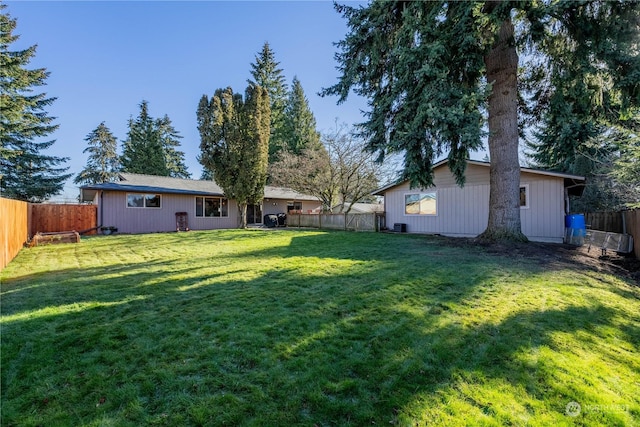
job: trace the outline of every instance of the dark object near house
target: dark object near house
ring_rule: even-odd
[[[264,215],[264,224],[266,227],[273,228],[278,226],[278,216],[274,214],[268,214]]]
[[[184,231],[189,231],[188,222],[188,213],[186,212],[177,212],[175,213],[176,219],[176,230],[177,232]]]
[[[278,226],[284,227],[285,225],[286,227],[286,214],[284,213],[279,213],[277,214]]]
[[[394,223],[394,232],[407,232],[407,228],[405,223]]]
[[[100,226],[101,233],[104,235],[110,235],[117,232],[118,230],[118,228],[113,226],[102,226],[101,228]]]

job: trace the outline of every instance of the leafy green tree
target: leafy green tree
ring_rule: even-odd
[[[42,153],[54,144],[56,140],[40,141],[59,128],[53,122],[54,118],[48,115],[46,108],[54,102],[56,98],[48,98],[45,93],[33,94],[37,87],[44,85],[49,74],[45,68],[33,69],[26,68],[36,52],[36,45],[23,50],[10,51],[8,47],[20,37],[12,34],[16,27],[16,20],[11,18],[8,13],[2,12],[0,16],[0,191],[3,196],[31,202],[40,202],[61,192],[65,182],[72,174],[65,174],[67,167],[58,167],[69,159],[48,155]],[[0,4],[0,12],[5,9],[7,5]]]
[[[287,151],[294,154],[301,154],[303,150],[307,148],[316,149],[321,146],[320,135],[316,128],[316,120],[310,108],[300,81],[294,76],[284,112],[284,132]]]
[[[268,42],[265,42],[262,49],[255,57],[255,62],[251,64],[251,77],[253,78],[248,81],[250,85],[260,86],[266,90],[269,96],[271,113],[270,122],[269,162],[273,162],[277,157],[279,152],[284,149],[287,145],[285,126],[285,110],[287,102],[288,91],[283,71],[279,66],[280,63],[275,60],[275,54]]]
[[[118,174],[120,167],[119,157],[117,153],[117,141],[103,121],[98,127],[88,134],[85,140],[89,146],[82,151],[89,154],[86,165],[73,181],[77,184],[94,184],[114,181]]]
[[[340,50],[337,56],[341,75],[337,84],[322,91],[324,95],[339,95],[339,102],[345,101],[351,89],[369,99],[370,110],[361,128],[361,135],[369,141],[368,149],[379,153],[379,159],[389,153],[404,152],[404,176],[410,179],[413,186],[428,187],[433,184],[433,163],[440,154],[447,153],[450,167],[460,185],[464,185],[464,173],[469,152],[480,148],[485,122],[488,129],[488,147],[491,160],[489,214],[488,226],[482,236],[487,239],[522,240],[519,203],[519,135],[518,108],[535,122],[540,112],[553,105],[546,101],[558,95],[551,111],[561,124],[560,110],[572,124],[574,115],[585,116],[570,108],[561,109],[562,99],[569,89],[593,109],[602,110],[604,105],[587,99],[593,92],[580,93],[581,88],[597,81],[591,73],[595,67],[610,85],[600,85],[602,96],[619,99],[621,116],[629,115],[629,106],[638,104],[640,94],[637,40],[639,3],[619,1],[561,2],[508,1],[454,2],[441,0],[424,2],[406,1],[374,1],[363,7],[335,6],[348,21],[349,33],[338,45]],[[549,78],[540,79],[548,85],[541,88],[548,96],[526,98],[528,92],[518,85],[518,67],[527,68],[538,64],[547,67]],[[584,140],[586,135],[574,132],[577,140]],[[519,58],[517,49],[528,54]]]
[[[191,176],[185,163],[185,157],[184,152],[178,150],[182,137],[177,130],[175,130],[169,117],[166,114],[162,119],[158,119],[156,124],[159,130],[161,142],[165,156],[165,164],[168,172],[168,176],[176,178],[180,178],[189,179]]]
[[[234,94],[232,88],[218,89],[210,99],[205,94],[200,100],[197,111],[198,128],[201,138],[199,162],[207,169],[213,172],[216,182],[222,187],[226,196],[237,201],[240,215],[240,228],[246,228],[247,221],[246,212],[247,204],[259,203],[263,199],[267,173],[270,129],[270,104],[267,90],[259,86],[250,84],[243,95]]]

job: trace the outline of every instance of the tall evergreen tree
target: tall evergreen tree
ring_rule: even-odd
[[[181,135],[173,126],[167,114],[161,119],[155,119],[148,113],[148,101],[143,101],[140,105],[140,112],[137,118],[129,120],[129,129],[127,137],[123,144],[123,153],[120,160],[122,171],[126,172],[182,178],[191,178],[184,161],[184,152],[177,149],[180,145]]]
[[[314,116],[309,107],[308,101],[301,84],[297,77],[294,77],[292,83],[284,113],[284,132],[287,150],[291,153],[299,155],[307,148],[314,149],[318,149],[321,145],[319,132],[316,129],[316,121]]]
[[[65,174],[67,167],[58,167],[69,159],[44,154],[43,152],[54,144],[56,140],[40,141],[59,128],[53,122],[54,118],[48,115],[45,109],[54,102],[56,98],[48,98],[45,93],[34,94],[35,88],[43,86],[50,73],[43,68],[35,69],[26,69],[27,65],[35,55],[37,46],[32,46],[24,50],[10,51],[8,47],[20,37],[12,34],[16,27],[16,20],[3,11],[7,6],[0,3],[0,44],[0,191],[3,196],[31,202],[40,202],[62,191],[64,183],[72,174]]]
[[[98,127],[88,134],[85,140],[89,146],[82,151],[89,154],[86,165],[80,173],[75,177],[74,182],[77,184],[94,184],[114,181],[117,176],[120,167],[119,158],[117,151],[117,141],[103,121]]]
[[[165,162],[169,177],[189,179],[191,176],[185,164],[185,157],[184,152],[178,150],[182,137],[177,130],[175,130],[169,117],[166,115],[157,121],[157,126],[160,134],[160,138],[165,157]]]
[[[218,89],[210,99],[205,94],[200,100],[197,111],[198,128],[201,138],[201,154],[198,159],[206,169],[213,171],[216,181],[222,188],[226,196],[236,200],[239,206],[241,228],[246,228],[246,212],[247,204],[260,202],[263,198],[267,172],[270,125],[270,116],[269,97],[267,91],[261,87],[250,84],[246,90],[244,98],[239,94],[234,94],[232,88]]]
[[[611,83],[609,87],[602,85],[602,93],[620,99],[621,115],[629,114],[630,107],[640,102],[640,68],[636,39],[639,3],[607,0],[583,2],[516,2],[493,0],[482,2],[454,2],[442,0],[425,2],[403,1],[374,1],[365,7],[335,6],[347,20],[350,30],[345,39],[338,43],[340,51],[337,55],[341,76],[337,84],[322,91],[324,95],[339,95],[339,103],[346,99],[351,89],[368,98],[371,109],[360,131],[369,141],[369,150],[380,152],[380,158],[390,152],[405,152],[405,175],[415,186],[428,187],[433,184],[433,164],[440,153],[448,152],[449,166],[462,186],[468,152],[480,149],[485,110],[488,115],[488,142],[491,161],[489,215],[487,228],[482,237],[489,239],[522,239],[519,204],[518,111],[519,93],[518,82],[518,66],[527,67],[534,61],[550,65],[551,78],[546,79],[550,93],[558,93],[554,88],[574,88],[578,94],[582,82],[588,85],[592,80],[591,69],[585,65],[591,61]],[[542,98],[530,100],[534,112],[546,107]],[[586,99],[591,92],[582,94],[591,108],[600,109],[595,99]],[[534,54],[518,58],[518,48]],[[568,118],[577,112],[565,108]]]
[[[165,158],[160,132],[155,121],[148,113],[148,101],[142,101],[140,105],[140,112],[136,120],[130,119],[128,125],[129,129],[127,137],[123,144],[123,152],[120,160],[123,173],[124,172],[136,173],[143,174],[165,176],[169,174]]]
[[[271,114],[270,121],[269,162],[275,161],[279,152],[286,147],[287,143],[285,133],[285,109],[287,101],[287,86],[283,71],[279,66],[280,63],[275,60],[275,55],[268,42],[265,42],[262,49],[255,57],[255,62],[251,64],[251,73],[252,79],[248,80],[249,84],[263,87],[267,92],[269,97]]]

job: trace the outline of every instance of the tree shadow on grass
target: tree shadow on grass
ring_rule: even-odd
[[[83,299],[113,303],[93,306],[62,314],[29,318],[3,326],[3,424],[89,424],[107,416],[121,424],[210,425],[234,424],[291,425],[352,425],[387,424],[403,415],[414,416],[417,396],[427,399],[454,390],[460,377],[466,375],[501,380],[516,387],[525,384],[526,395],[535,402],[566,392],[546,372],[534,373],[518,359],[519,353],[543,347],[556,348],[554,334],[584,331],[594,336],[596,327],[610,325],[616,312],[598,305],[541,311],[519,311],[497,322],[468,326],[456,311],[455,304],[475,298],[482,299],[496,269],[502,274],[518,274],[524,267],[480,256],[467,262],[454,257],[460,251],[422,246],[420,239],[411,239],[402,247],[342,247],[336,244],[336,235],[295,236],[288,246],[224,256],[222,263],[238,257],[329,258],[349,261],[347,270],[339,263],[327,273],[305,274],[296,266],[261,272],[250,279],[215,277],[204,269],[177,281],[170,275],[191,271],[177,259],[168,263],[143,262],[120,266],[124,278],[120,284],[107,277],[111,268],[69,269],[69,281],[78,288],[59,301],[69,303]],[[42,288],[33,288],[12,296],[34,300]],[[488,402],[472,403],[488,416],[496,416]],[[52,287],[52,299],[65,285]],[[443,263],[457,262],[455,271]],[[46,298],[35,307],[49,306]],[[582,396],[566,395],[572,401]],[[631,337],[637,329],[627,329]]]

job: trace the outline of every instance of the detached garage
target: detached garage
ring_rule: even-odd
[[[394,184],[377,190],[374,195],[384,196],[386,222],[391,228],[396,224],[406,224],[400,227],[410,233],[423,233],[462,237],[475,237],[484,231],[487,225],[489,210],[489,163],[469,160],[465,171],[466,181],[465,186],[461,188],[457,184],[445,160],[434,165],[434,186],[426,189],[411,189],[408,181]],[[520,201],[522,232],[532,241],[561,243],[564,237],[565,225],[565,215],[569,210],[569,195],[580,195],[583,189],[585,178],[581,176],[525,168],[521,168],[520,181]]]

